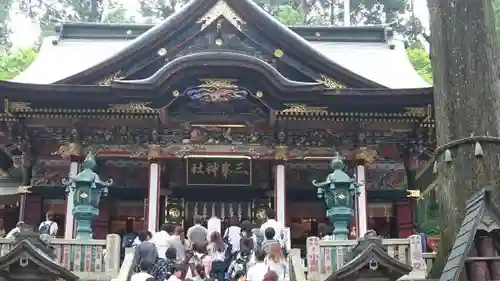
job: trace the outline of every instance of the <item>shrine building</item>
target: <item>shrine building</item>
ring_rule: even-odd
[[[12,81],[0,81],[0,90],[4,103],[0,105],[1,121],[0,156],[3,228],[8,231],[20,217],[29,225],[38,225],[47,211],[55,212],[61,237],[71,238],[74,234],[73,202],[68,200],[63,181],[78,172],[80,163],[88,152],[93,152],[98,162],[98,173],[103,180],[114,179],[108,195],[101,200],[100,211],[94,222],[95,238],[102,238],[108,233],[123,231],[129,225],[135,230],[156,230],[164,221],[190,226],[193,214],[200,214],[207,218],[216,215],[226,219],[232,215],[257,222],[263,219],[264,210],[270,206],[276,210],[278,220],[291,228],[292,243],[304,243],[304,237],[327,231],[324,202],[318,198],[310,181],[323,179],[330,172],[329,161],[337,151],[345,158],[349,173],[364,183],[362,195],[366,200],[358,209],[366,212],[368,227],[387,237],[406,237],[412,234],[414,218],[413,199],[407,197],[407,189],[412,177],[428,160],[421,153],[434,144],[433,89],[419,77],[408,60],[403,44],[394,40],[391,29],[380,27],[286,27],[250,0],[193,0],[180,11],[156,26],[78,23],[65,23],[57,27],[57,36],[44,39],[39,56],[29,68]]]

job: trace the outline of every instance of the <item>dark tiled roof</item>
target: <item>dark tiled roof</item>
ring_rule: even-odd
[[[372,272],[379,271],[384,276],[389,277],[389,280],[396,280],[410,273],[412,269],[412,267],[402,263],[388,255],[380,237],[372,235],[369,231],[364,237],[360,238],[357,246],[353,248],[346,258],[347,263],[329,276],[325,281],[347,280],[351,280],[351,277],[359,277],[365,273],[364,270],[370,270],[370,277]]]
[[[15,246],[11,251],[0,257],[0,268],[5,268],[22,257],[27,258],[33,261],[43,270],[50,272],[54,275],[67,281],[78,280],[79,278],[74,274],[56,262],[53,250],[41,241],[38,233],[20,233],[16,239]]]
[[[488,207],[492,207],[490,196],[490,192],[487,188],[483,188],[475,193],[467,202],[465,216],[456,236],[454,244],[451,250],[441,276],[440,281],[455,281],[459,279],[461,271],[463,270],[469,251],[473,245],[476,232],[483,216]]]

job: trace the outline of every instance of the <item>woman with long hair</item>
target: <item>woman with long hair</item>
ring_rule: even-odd
[[[227,268],[231,253],[230,252],[230,248],[223,240],[219,232],[215,231],[210,234],[210,243],[207,247],[208,254],[210,255],[212,262],[212,267],[210,272],[210,276],[215,279],[219,281],[224,281],[224,275]]]
[[[288,264],[284,256],[280,243],[276,242],[268,245],[268,253],[266,259],[266,264],[269,270],[276,272],[279,281],[283,281],[286,280],[286,276],[288,273]]]

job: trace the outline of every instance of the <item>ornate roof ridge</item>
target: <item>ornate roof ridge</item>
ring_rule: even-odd
[[[90,80],[98,80],[102,77],[117,71],[133,58],[148,52],[156,51],[168,40],[189,26],[193,28],[199,27],[201,32],[209,24],[219,17],[223,17],[237,28],[241,30],[247,23],[251,24],[272,42],[280,46],[294,46],[284,52],[293,57],[300,57],[317,71],[329,77],[336,77],[340,83],[350,86],[373,88],[386,88],[373,81],[359,75],[336,63],[316,49],[307,41],[289,29],[266,12],[251,0],[194,0],[185,5],[180,11],[175,13],[160,24],[150,29],[135,39],[125,48],[106,60],[96,65],[62,80],[56,83],[70,84]]]
[[[393,33],[391,28],[383,26],[298,26],[285,26],[303,38],[310,41],[347,42],[357,42],[388,43]],[[69,39],[90,39],[97,40],[101,39],[106,40],[114,39],[131,40],[136,38],[157,25],[158,24],[118,24],[100,23],[78,22],[65,22],[56,26],[55,30],[60,40]]]

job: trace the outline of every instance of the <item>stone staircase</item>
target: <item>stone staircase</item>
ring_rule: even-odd
[[[344,259],[349,250],[357,244],[357,240],[347,240],[343,241],[333,240],[321,240],[317,237],[308,237],[307,241],[306,260],[302,259],[301,249],[291,249],[289,253],[289,273],[290,281],[324,281],[336,270],[345,265]],[[425,280],[427,275],[428,269],[432,266],[432,262],[435,257],[435,253],[423,253],[422,250],[420,236],[414,235],[404,239],[384,239],[382,243],[386,246],[388,255],[402,263],[409,265],[414,269],[408,274],[398,280]],[[124,260],[117,276],[111,280],[115,281],[129,281],[134,263],[134,251],[127,249]]]

